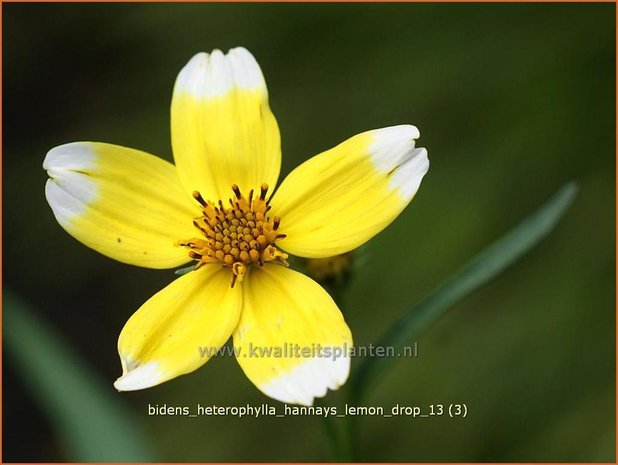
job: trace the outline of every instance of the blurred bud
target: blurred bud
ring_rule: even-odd
[[[350,253],[346,253],[339,255],[316,259],[306,259],[305,266],[307,274],[319,283],[343,283],[347,278],[350,272],[352,257]]]

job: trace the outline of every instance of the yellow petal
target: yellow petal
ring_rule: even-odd
[[[280,232],[288,236],[277,243],[285,250],[295,255],[312,258],[333,256],[347,252],[361,245],[388,226],[410,202],[419,188],[422,179],[430,166],[425,148],[415,148],[415,139],[419,137],[419,132],[414,126],[402,125],[365,132],[355,136],[337,146],[310,159],[292,171],[282,183],[271,202],[273,215],[281,217]]]
[[[226,55],[217,49],[210,54],[202,53],[195,55],[181,71],[176,81],[171,110],[173,152],[181,181],[188,192],[199,191],[207,199],[214,201],[231,198],[231,184],[237,184],[244,193],[265,183],[274,188],[279,173],[281,160],[279,131],[275,118],[269,108],[266,84],[260,68],[252,55],[245,48],[234,48]]]
[[[241,289],[230,287],[230,271],[215,265],[206,265],[177,279],[150,299],[128,320],[119,337],[118,348],[124,373],[113,385],[120,391],[144,389],[193,371],[206,363],[227,340],[238,322],[242,301]]]
[[[173,165],[155,156],[139,151],[115,145],[89,142],[78,142],[59,146],[48,152],[43,165],[50,177],[46,185],[46,197],[59,224],[70,234],[82,243],[107,256],[125,263],[152,268],[168,268],[180,265],[189,261],[186,250],[175,246],[176,240],[189,238],[196,234],[191,219],[200,214],[199,210],[181,187]]]
[[[234,342],[237,359],[248,378],[265,394],[283,402],[311,405],[315,397],[323,397],[329,389],[335,390],[344,383],[348,377],[350,364],[349,351],[352,346],[351,333],[334,301],[317,283],[302,274],[281,266],[268,264],[261,268],[252,268],[243,285],[243,308],[240,321],[234,333]]]

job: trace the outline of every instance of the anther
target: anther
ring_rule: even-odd
[[[241,193],[239,188],[238,185],[234,184],[232,185],[232,189],[237,198],[240,199],[241,197]]]
[[[198,201],[203,207],[207,207],[207,203],[202,196],[199,191],[194,191],[192,195],[193,195],[194,199]]]
[[[207,232],[204,228],[200,226],[196,220],[194,220],[193,223],[194,226],[205,234],[207,234]]]
[[[268,186],[266,183],[262,183],[260,187],[260,200],[265,200],[266,194],[268,190]]]
[[[277,230],[279,228],[280,222],[280,218],[276,216],[273,219],[273,230]]]

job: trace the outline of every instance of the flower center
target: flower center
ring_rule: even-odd
[[[276,261],[288,267],[286,259],[288,255],[278,250],[274,245],[277,240],[287,236],[278,232],[281,218],[266,216],[271,207],[266,199],[268,184],[261,184],[259,198],[253,200],[253,189],[245,199],[237,185],[232,186],[235,197],[229,199],[230,206],[226,207],[220,199],[217,205],[210,201],[206,201],[198,191],[193,192],[193,196],[202,206],[202,216],[195,218],[193,224],[203,234],[203,238],[195,238],[184,241],[179,241],[178,245],[189,248],[189,256],[197,262],[196,269],[207,263],[219,263],[232,269],[231,287],[242,280],[249,267],[256,264],[261,266],[266,262]]]

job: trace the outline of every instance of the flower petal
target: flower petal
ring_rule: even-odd
[[[176,240],[189,238],[195,235],[192,218],[199,215],[199,210],[182,188],[173,165],[155,156],[139,151],[110,144],[87,142],[77,142],[56,147],[48,152],[43,165],[50,177],[46,185],[46,197],[58,222],[68,233],[87,246],[109,257],[125,263],[152,268],[169,268],[188,262],[189,258],[185,249],[175,246]]]
[[[242,293],[239,288],[230,288],[230,271],[215,265],[206,265],[177,279],[152,297],[128,320],[119,337],[118,348],[124,373],[113,385],[120,391],[144,389],[193,371],[206,363],[227,340],[238,322],[242,301]]]
[[[181,181],[188,192],[199,191],[208,200],[228,199],[231,195],[231,185],[236,183],[245,194],[251,189],[258,189],[263,182],[274,188],[279,174],[281,160],[279,131],[275,118],[269,108],[266,84],[260,68],[252,55],[245,48],[234,48],[226,55],[217,49],[210,54],[202,53],[195,55],[181,71],[176,81],[171,110],[173,152]]]
[[[243,284],[243,308],[238,326],[234,333],[234,342],[237,359],[248,378],[265,394],[283,402],[311,405],[315,397],[323,397],[329,389],[335,390],[345,382],[349,374],[350,360],[348,353],[352,346],[351,333],[335,303],[322,287],[302,274],[281,266],[268,264],[261,268],[253,268]]]
[[[288,236],[277,243],[285,250],[295,255],[312,258],[333,256],[347,252],[361,245],[388,226],[412,200],[429,165],[425,148],[415,148],[415,139],[419,137],[419,131],[412,125],[401,125],[361,133],[333,148],[310,159],[291,172],[282,183],[271,202],[273,215],[281,216],[280,232]]]

